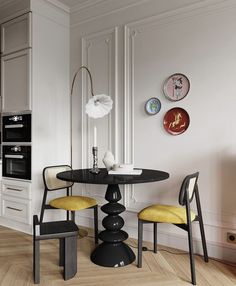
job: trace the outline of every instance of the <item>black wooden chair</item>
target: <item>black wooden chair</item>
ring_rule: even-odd
[[[145,208],[139,212],[138,217],[138,267],[141,268],[142,266],[142,251],[143,229],[143,223],[153,223],[154,237],[154,252],[157,253],[157,223],[170,223],[175,225],[188,232],[189,253],[190,257],[191,276],[192,284],[196,285],[196,281],[195,266],[193,249],[192,226],[192,222],[198,221],[200,228],[202,242],[204,257],[205,262],[208,262],[208,257],[207,248],[204,230],[200,200],[197,183],[199,172],[186,176],[182,184],[179,195],[179,203],[181,207],[176,206],[164,205],[155,204]],[[193,213],[190,209],[190,204],[195,196],[197,208],[197,214]]]
[[[78,228],[74,222],[69,220],[63,221],[57,221],[51,222],[39,223],[37,215],[33,215],[33,275],[35,284],[40,284],[40,241],[50,239],[59,239],[59,266],[63,266],[63,276],[64,280],[68,280],[75,276],[77,272],[77,244]]]
[[[46,209],[62,209],[66,210],[67,214],[67,221],[70,217],[70,211],[72,216],[72,220],[75,221],[75,211],[92,208],[94,211],[94,229],[95,243],[98,244],[98,208],[97,201],[93,198],[82,196],[78,196],[70,195],[70,189],[73,185],[73,182],[62,181],[56,177],[57,173],[65,171],[69,171],[73,169],[67,165],[60,165],[56,166],[49,166],[44,168],[43,173],[43,178],[45,189],[44,187],[44,192],[41,209],[40,218],[40,223],[43,223],[44,213]],[[56,198],[52,200],[47,203],[47,198],[48,192],[55,191],[62,189],[66,189],[66,196]]]

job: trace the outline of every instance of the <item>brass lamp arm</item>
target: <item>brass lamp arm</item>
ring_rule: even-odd
[[[94,96],[93,89],[93,83],[91,74],[89,70],[86,66],[81,66],[77,71],[74,76],[73,79],[71,89],[71,95],[73,94],[73,90],[75,82],[75,81],[77,74],[81,71],[79,70],[85,69],[88,73],[90,79],[91,91],[92,96]]]

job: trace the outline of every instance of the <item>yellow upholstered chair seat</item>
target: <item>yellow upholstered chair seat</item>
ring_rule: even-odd
[[[50,206],[54,207],[55,208],[62,209],[70,211],[75,211],[84,209],[92,207],[96,205],[97,205],[97,201],[94,199],[89,197],[81,196],[66,196],[58,198],[52,200],[49,202]]]
[[[186,212],[186,208],[169,205],[162,205],[156,204],[145,208],[141,211],[139,212],[138,217],[139,219],[147,221],[156,222],[166,223],[179,224],[185,224],[187,223]],[[195,220],[196,215],[191,211],[191,221]]]

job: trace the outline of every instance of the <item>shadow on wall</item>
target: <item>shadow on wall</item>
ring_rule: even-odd
[[[236,152],[228,149],[227,151],[225,150],[221,153],[221,157],[219,161],[219,181],[218,179],[221,196],[221,200],[220,204],[221,208],[219,212],[221,215],[221,220],[224,227],[222,228],[220,241],[226,243],[227,236],[227,232],[236,232],[236,173]],[[222,259],[228,260],[229,256],[234,254],[230,248],[234,246],[233,244],[229,244],[229,253],[227,254],[222,251],[221,255]],[[232,261],[235,261],[235,258],[232,258]]]
[[[221,213],[229,218],[230,219],[226,221],[232,225],[236,225],[236,153],[234,153],[230,154],[228,151],[228,153],[224,153],[224,155],[220,163],[220,173],[219,171],[220,177],[221,199]],[[224,219],[222,216],[222,221],[224,221]]]

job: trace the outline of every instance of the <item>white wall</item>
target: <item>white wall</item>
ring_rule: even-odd
[[[66,164],[70,164],[70,106],[69,83],[69,14],[62,11],[44,0],[31,0],[32,20],[32,116],[32,194],[34,199],[33,214],[38,214],[40,210],[44,189],[42,175],[42,170],[47,166]],[[58,212],[46,211],[45,217],[54,215],[58,217]]]
[[[92,10],[88,7],[71,13],[71,76],[82,63],[90,68],[93,76],[95,93],[107,93],[114,99],[114,107],[109,117],[91,122],[85,115],[84,106],[88,98],[86,94],[85,74],[78,81],[73,96],[73,168],[91,166],[91,133],[94,123],[98,128],[99,164],[102,168],[101,159],[106,149],[111,149],[119,162],[134,162],[136,167],[150,168],[164,170],[170,173],[170,180],[160,182],[126,187],[123,199],[128,211],[124,214],[126,218],[126,228],[131,236],[137,237],[137,226],[136,212],[151,202],[177,204],[177,196],[182,179],[186,174],[200,170],[199,185],[206,233],[210,255],[235,261],[236,246],[226,243],[226,231],[236,231],[236,194],[235,190],[236,180],[236,134],[234,130],[236,95],[235,75],[236,71],[235,51],[236,47],[236,17],[236,1],[164,1],[158,0],[136,1],[128,0],[126,9],[122,8],[124,1],[110,1],[112,7],[100,5]],[[189,78],[191,87],[188,96],[179,102],[172,102],[165,98],[162,91],[163,82],[167,77],[176,72],[185,74]],[[190,114],[190,126],[184,134],[177,136],[172,136],[166,133],[162,126],[164,113],[175,106],[183,107]],[[172,226],[161,225],[159,231],[159,243],[182,248],[186,247],[186,234]],[[163,105],[160,113],[154,116],[148,116],[144,110],[145,101],[151,97],[158,97]],[[76,185],[77,189],[85,194],[94,195],[102,202],[106,187],[82,186]],[[87,211],[80,223],[91,223]],[[147,227],[145,233],[145,239],[151,239],[151,229]],[[199,247],[199,231],[195,227],[194,236]]]

